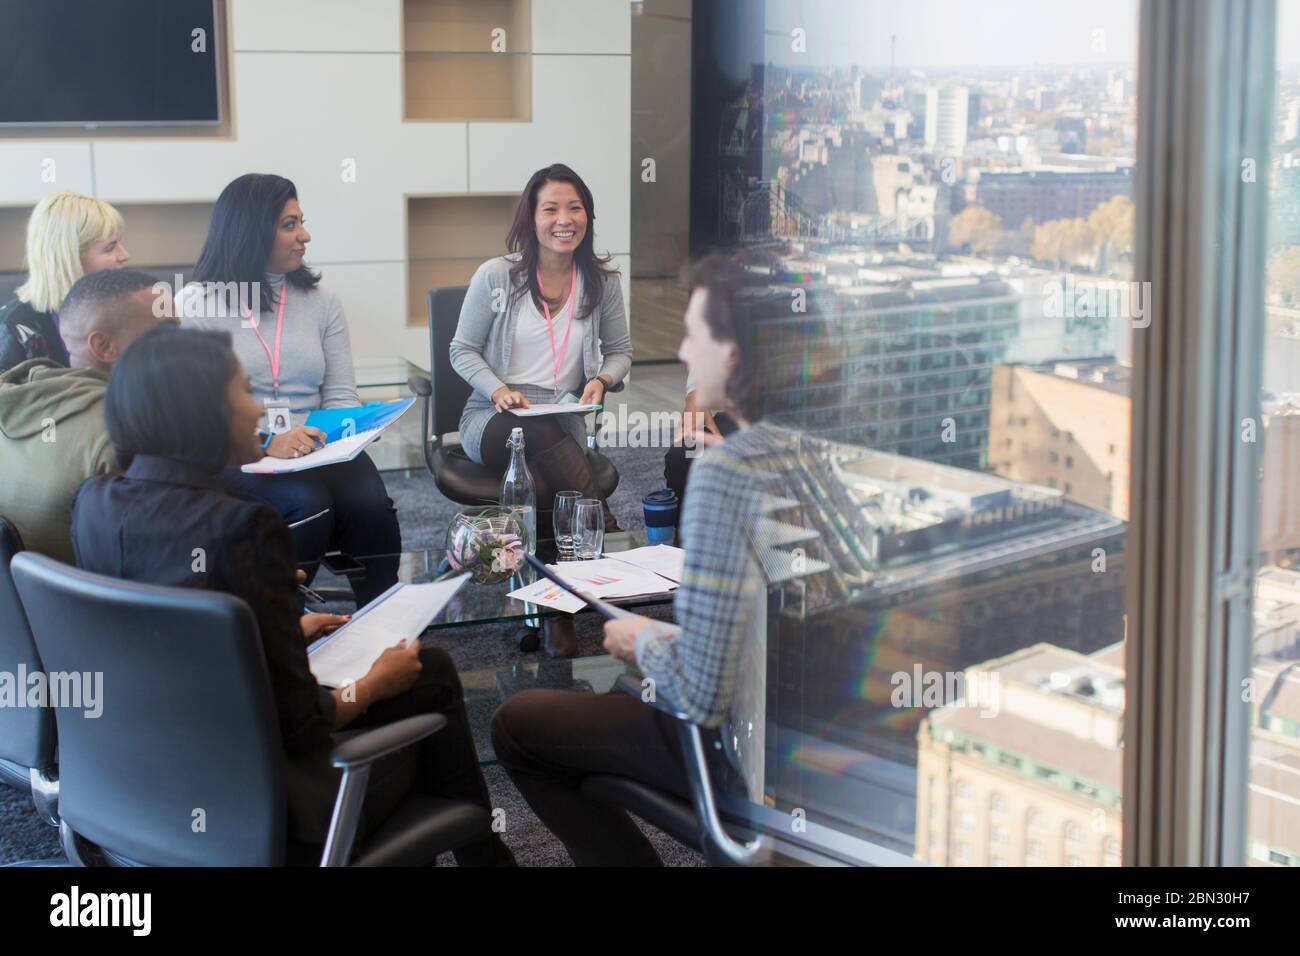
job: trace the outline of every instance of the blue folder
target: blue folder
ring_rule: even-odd
[[[311,411],[304,424],[319,429],[326,433],[326,442],[332,442],[346,436],[389,426],[416,402],[416,398],[410,398],[381,402],[374,402],[361,405]]]

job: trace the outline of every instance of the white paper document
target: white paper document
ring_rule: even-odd
[[[352,460],[381,435],[384,429],[380,428],[360,433],[328,443],[322,448],[298,458],[279,458],[266,456],[256,462],[243,465],[241,471],[248,474],[276,474],[293,473]]]
[[[397,585],[356,613],[351,621],[334,633],[314,643],[309,649],[309,667],[319,683],[328,687],[341,687],[364,676],[383,651],[403,640],[415,639],[442,610],[468,578],[468,573],[448,580],[422,584]]]
[[[529,408],[510,408],[511,413],[520,417],[531,417],[556,414],[573,413],[587,413],[603,408],[600,404],[559,403],[543,404],[537,404],[531,404]]]
[[[622,598],[669,593],[676,588],[677,584],[659,575],[629,563],[607,558],[593,560],[564,562],[548,566],[566,582],[593,597],[604,599]],[[535,583],[508,593],[510,597],[571,613],[581,610],[585,605],[582,601],[551,582],[542,579]]]
[[[509,592],[508,596],[525,602],[555,609],[567,613],[575,613],[586,606],[585,602],[544,578],[540,579],[532,584]]]
[[[606,553],[605,557],[618,561],[632,564],[639,568],[655,573],[671,581],[680,583],[683,576],[685,553],[683,549],[673,546],[661,544],[612,553]]]

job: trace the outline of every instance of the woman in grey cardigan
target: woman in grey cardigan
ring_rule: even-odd
[[[508,410],[575,396],[583,404],[602,404],[605,392],[624,379],[631,366],[631,342],[618,273],[594,254],[594,201],[590,190],[573,169],[556,163],[533,174],[523,192],[507,240],[508,255],[484,262],[472,278],[449,353],[453,367],[474,388],[460,421],[461,444],[470,458],[504,474],[510,458],[507,442],[512,427],[524,429],[527,462],[537,484],[540,535],[550,530],[550,512],[556,492],[569,489],[603,500],[586,458],[584,417],[575,413],[521,418]],[[605,508],[606,530],[618,530],[607,504]]]

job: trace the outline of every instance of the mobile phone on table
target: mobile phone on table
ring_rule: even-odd
[[[352,556],[340,551],[333,551],[322,555],[321,562],[333,573],[352,578],[364,577],[366,569],[362,563]]]

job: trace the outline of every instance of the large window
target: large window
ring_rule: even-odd
[[[1300,866],[1300,496],[1296,495],[1300,472],[1300,1],[1282,0],[1278,5],[1277,87],[1273,94],[1273,149],[1259,177],[1270,190],[1269,244],[1266,264],[1264,354],[1243,356],[1244,362],[1257,363],[1262,373],[1261,413],[1256,432],[1242,436],[1259,444],[1260,471],[1258,565],[1255,585],[1251,675],[1240,696],[1250,709],[1246,850],[1250,865]]]
[[[1129,503],[1131,342],[1148,306],[1133,276],[1138,4],[1133,0],[1087,4],[896,2],[770,0],[697,4],[694,14],[691,246],[730,248],[756,275],[768,415],[803,434],[799,477],[772,513],[790,561],[770,600],[764,788],[770,806],[936,865],[1118,865],[1121,835],[1125,537]]]

